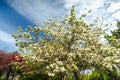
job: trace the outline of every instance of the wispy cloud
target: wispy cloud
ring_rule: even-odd
[[[119,9],[120,9],[120,2],[115,2],[111,4],[108,9],[110,12],[113,12]]]
[[[47,1],[43,0],[34,0],[36,1],[32,0],[23,0],[25,1],[19,0],[7,0],[8,4],[9,4],[18,12],[30,20],[30,21],[35,22],[42,24],[42,20],[43,21],[51,17],[56,17],[57,15],[57,17],[61,14],[62,14],[61,10],[63,9],[58,8],[60,7],[54,6],[55,5],[51,2],[50,1],[50,0]]]
[[[1,40],[8,43],[13,44],[15,43],[15,41],[11,36],[11,34],[5,32],[0,30],[0,40]]]
[[[41,0],[35,0],[37,1],[29,0],[23,0],[25,1],[19,0],[7,0],[7,1],[14,9],[27,18],[33,22],[36,22],[42,24],[42,20],[43,21],[51,17],[55,17],[56,15],[58,18],[58,14],[60,17],[61,15],[62,14],[66,12],[67,13],[72,5],[75,5],[76,7],[77,15],[78,17],[82,14],[89,10],[90,9],[92,10],[92,14],[91,12],[89,16],[88,14],[87,21],[92,21],[97,17],[102,17],[104,18],[104,22],[107,23],[111,23],[115,24],[113,25],[114,27],[116,23],[115,21],[116,19],[120,20],[120,15],[119,17],[120,11],[120,0],[47,0],[49,1]],[[59,7],[62,6],[64,7]],[[63,8],[65,9],[60,9]]]
[[[79,7],[79,9],[83,9],[88,8],[95,9],[101,7],[103,4],[103,0],[88,0],[90,1],[86,0],[58,0],[65,5],[64,6],[64,7],[69,9],[72,5],[75,5]],[[96,5],[96,3],[97,3],[97,4]]]
[[[25,1],[19,0],[7,0],[8,3],[17,11],[21,14],[23,15],[30,20],[34,22],[40,23],[41,25],[41,22],[51,17],[54,17],[59,15],[67,11],[63,10],[66,9],[68,9],[69,10],[72,5],[75,5],[76,6],[76,10],[79,17],[82,13],[84,13],[90,9],[94,10],[93,11],[90,15],[91,20],[92,19],[95,19],[97,17],[104,17],[107,21],[108,19],[106,18],[111,18],[111,22],[115,19],[120,19],[119,15],[120,9],[119,11],[120,7],[120,0],[47,0],[49,1],[41,0],[35,0],[37,1],[29,0],[30,1],[26,0]],[[65,9],[58,8],[60,7],[56,7],[59,5],[63,6],[63,8]],[[56,4],[58,5],[55,5]]]
[[[12,34],[10,33],[14,33],[12,32],[16,30],[15,29],[13,26],[15,26],[11,23],[9,23],[11,22],[4,17],[5,16],[0,16],[0,51],[2,48],[2,50],[6,48],[7,48],[8,51],[14,51],[18,48],[15,46],[15,41],[11,36]]]
[[[0,50],[3,49],[1,50],[5,49],[9,51],[13,51],[17,50],[17,46],[15,46],[15,40],[10,36],[12,35],[8,33],[0,30],[0,43],[1,47],[0,45]]]
[[[116,19],[120,20],[120,0],[119,2],[115,2],[109,6],[108,11],[113,15],[110,15]]]
[[[82,14],[81,13],[86,11],[90,9],[93,10],[92,14],[90,14],[96,17],[97,16],[104,16],[104,17],[111,14],[112,13],[117,11],[118,12],[120,8],[120,0],[59,0],[59,2],[63,4],[66,9],[68,9],[73,5],[77,6],[76,7],[76,12],[77,10],[78,14]],[[110,15],[109,17],[111,17]]]

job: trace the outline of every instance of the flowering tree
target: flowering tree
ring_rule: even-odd
[[[120,68],[118,65],[120,61],[119,59],[120,57],[120,49],[113,46],[108,46],[110,45],[103,44],[100,42],[101,36],[105,34],[103,30],[100,28],[104,26],[98,26],[99,23],[95,23],[91,26],[87,24],[84,20],[85,15],[83,15],[79,18],[76,17],[74,6],[71,9],[71,13],[62,20],[60,22],[57,18],[53,19],[49,19],[49,21],[44,22],[44,25],[45,26],[41,27],[37,25],[36,24],[34,28],[30,26],[27,27],[27,31],[24,32],[19,26],[18,30],[18,34],[13,34],[13,36],[16,40],[16,45],[19,46],[19,50],[22,53],[23,57],[28,64],[29,62],[31,67],[35,71],[33,72],[41,75],[44,74],[51,77],[58,76],[57,79],[67,80],[73,80],[73,77],[75,80],[79,80],[83,74],[82,70],[83,71],[87,69],[91,69],[93,68],[96,70],[100,69],[105,70],[109,70],[111,71],[116,70],[116,74],[120,76],[120,71],[119,73]],[[106,71],[102,71],[103,73]]]

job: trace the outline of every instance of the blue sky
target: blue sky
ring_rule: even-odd
[[[14,40],[11,36],[12,33],[17,32],[17,27],[20,26],[24,29],[29,25],[33,26],[35,22],[42,26],[43,25],[43,21],[47,20],[48,18],[52,18],[57,17],[61,19],[64,15],[66,12],[66,14],[69,13],[69,10],[72,5],[74,5],[76,6],[77,16],[79,17],[82,13],[86,13],[89,9],[92,9],[92,11],[88,16],[86,20],[87,22],[92,21],[97,17],[101,18],[102,16],[103,18],[105,23],[113,23],[113,27],[112,25],[110,29],[111,30],[115,28],[116,20],[120,20],[120,0],[0,0],[0,49],[7,49],[7,51],[13,51],[17,49],[16,45],[15,47],[15,42]]]

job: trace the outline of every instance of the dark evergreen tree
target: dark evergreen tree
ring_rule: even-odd
[[[112,35],[106,35],[105,38],[109,41],[109,45],[110,43],[111,45],[116,47],[120,47],[120,43],[119,45],[120,39],[120,21],[117,21],[117,29],[116,29],[112,31],[111,32]]]

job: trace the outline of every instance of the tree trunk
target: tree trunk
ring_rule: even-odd
[[[5,75],[5,80],[8,80],[9,78],[9,72],[7,71]]]
[[[77,71],[73,71],[74,76],[74,80],[79,80],[79,75]]]

